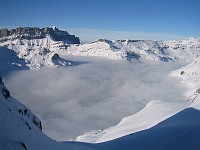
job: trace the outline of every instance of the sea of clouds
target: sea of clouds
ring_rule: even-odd
[[[181,67],[176,63],[144,62],[130,62],[118,60],[93,59],[85,57],[67,57],[75,65],[64,68],[50,68],[34,69],[26,71],[19,71],[9,75],[6,79],[5,82],[10,91],[13,96],[22,102],[32,110],[42,121],[44,133],[57,140],[71,140],[84,133],[93,130],[104,129],[117,124],[123,117],[136,113],[144,107],[149,101],[154,100],[172,101],[186,98],[182,94],[185,90],[180,84],[180,80],[167,76],[171,71]]]

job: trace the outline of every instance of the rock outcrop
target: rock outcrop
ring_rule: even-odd
[[[66,31],[59,30],[58,28],[54,27],[50,28],[50,27],[43,28],[33,27],[17,27],[19,28],[9,30],[7,29],[0,29],[0,38],[8,36],[15,35],[16,38],[25,39],[29,40],[32,39],[42,39],[46,37],[47,36],[49,36],[56,41],[64,41],[68,43],[69,44],[80,44],[80,39],[74,35],[71,35]]]

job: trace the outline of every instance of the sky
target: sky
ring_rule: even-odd
[[[21,26],[38,26],[36,27],[56,26],[61,29],[66,30],[70,33],[79,36],[83,41],[94,40],[98,38],[121,39],[127,38],[138,39],[158,39],[163,40],[170,39],[178,39],[190,37],[200,37],[200,0],[116,0],[43,0],[1,0],[0,3],[0,28],[13,28]]]

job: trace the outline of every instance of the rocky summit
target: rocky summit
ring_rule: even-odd
[[[33,39],[42,39],[46,37],[47,36],[49,36],[56,41],[64,41],[71,44],[80,44],[80,39],[74,35],[71,35],[66,31],[59,30],[58,28],[54,27],[50,28],[52,27],[41,28],[35,27],[17,27],[19,28],[9,30],[7,29],[0,29],[0,38],[8,36],[10,36],[14,35],[15,38],[26,39],[28,40]]]

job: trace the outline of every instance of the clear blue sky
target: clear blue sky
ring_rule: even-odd
[[[200,37],[200,0],[0,0],[0,28],[24,26],[39,26],[37,27],[56,26],[59,28],[64,29],[79,35],[85,40],[91,40],[91,39],[104,36],[118,39],[127,37],[128,38],[132,36],[136,38],[158,38],[163,39],[172,37],[176,38],[187,37]]]

